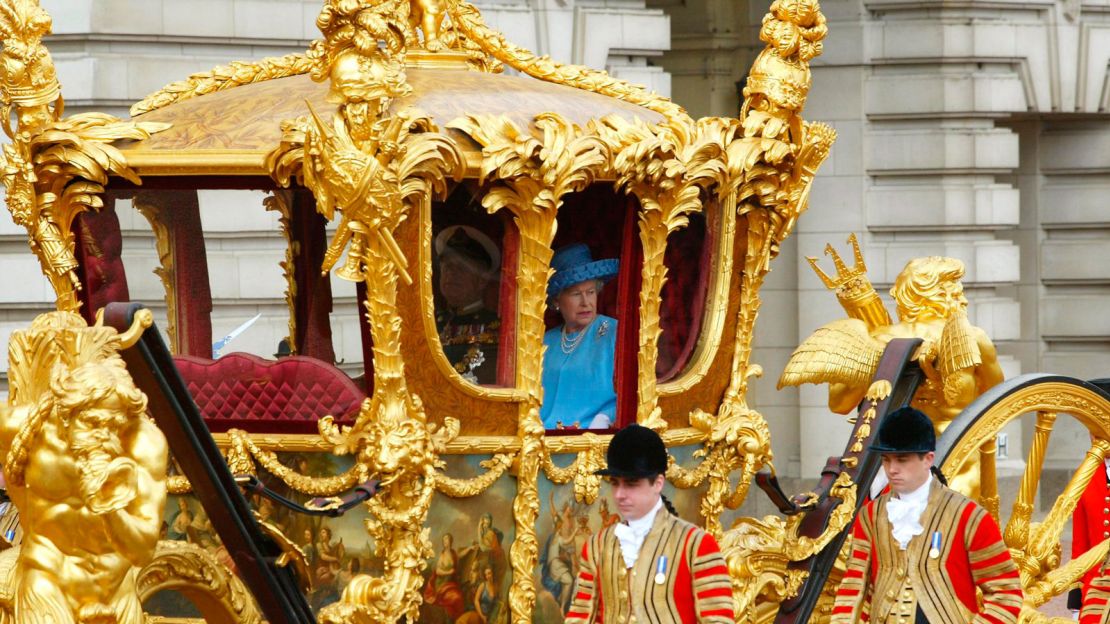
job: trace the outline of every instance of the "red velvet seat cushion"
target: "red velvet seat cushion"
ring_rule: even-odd
[[[175,362],[211,432],[222,432],[234,427],[257,433],[316,433],[316,422],[325,415],[333,415],[338,422],[350,424],[357,414],[366,396],[344,372],[322,361],[302,356],[292,356],[273,361],[244,353],[230,353],[216,360],[184,355],[175,356]]]

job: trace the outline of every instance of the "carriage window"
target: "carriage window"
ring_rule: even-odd
[[[283,237],[280,212],[265,210],[266,193],[260,191],[238,190],[202,191],[198,193],[200,222],[203,229],[212,302],[211,318],[212,346],[211,358],[215,359],[231,353],[249,353],[268,360],[289,354],[289,309],[285,294],[290,287],[283,269],[288,241]]]
[[[542,383],[544,391],[541,419],[548,431],[617,428],[622,418],[631,418],[634,406],[621,405],[621,398],[634,400],[635,389],[620,381],[635,373],[635,364],[619,357],[626,338],[636,325],[633,284],[639,264],[635,258],[634,207],[627,198],[616,194],[606,186],[599,185],[567,197],[559,213],[557,232],[551,264],[554,271],[549,282]]]
[[[511,348],[502,348],[509,343],[512,297],[503,291],[514,286],[513,279],[504,280],[506,257],[505,249],[513,247],[505,234],[513,230],[505,224],[507,217],[488,214],[468,185],[459,185],[446,202],[433,211],[432,249],[436,331],[449,365],[467,382],[482,385],[510,385],[513,377]]]
[[[689,224],[684,228],[674,232],[669,236],[664,262],[667,269],[667,280],[661,292],[660,323],[661,333],[658,340],[658,354],[656,373],[659,381],[667,381],[676,377],[685,367],[696,344],[701,324],[708,281],[710,258],[708,252],[706,219],[704,213],[696,213],[689,216]]]

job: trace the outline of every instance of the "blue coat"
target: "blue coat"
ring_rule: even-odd
[[[545,349],[542,379],[544,398],[540,414],[545,428],[554,429],[558,421],[567,426],[587,427],[597,413],[605,413],[612,422],[616,420],[616,396],[613,384],[617,330],[617,320],[600,314],[586,330],[587,334],[570,354],[564,353],[562,346],[562,327],[550,330],[544,336]]]

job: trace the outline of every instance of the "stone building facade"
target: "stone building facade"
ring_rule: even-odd
[[[883,293],[909,258],[940,253],[964,260],[972,321],[986,329],[997,343],[1007,376],[1041,370],[1088,378],[1110,376],[1110,371],[1110,228],[1110,4],[1080,0],[1042,1],[827,0],[821,3],[831,31],[822,56],[815,61],[806,118],[827,121],[838,130],[838,140],[815,182],[809,211],[776,267],[757,335],[761,361],[769,373],[757,388],[757,403],[771,424],[779,459],[791,475],[816,476],[826,456],[839,453],[844,436],[802,434],[848,425],[828,414],[823,388],[776,392],[773,385],[792,349],[818,325],[843,316],[835,299],[814,276],[804,256],[820,256],[827,241],[843,249],[847,234],[859,233],[872,279]],[[738,83],[759,48],[758,27],[766,5],[745,0],[648,0],[672,16],[672,48],[659,62],[671,75],[674,91],[694,115],[735,113]],[[1084,430],[1061,418],[1046,459],[1046,468],[1071,471],[1088,444]],[[1006,432],[1011,469],[1020,467],[1022,440],[1031,430]]]
[[[833,124],[840,136],[814,187],[810,209],[774,267],[757,330],[757,357],[768,374],[755,385],[753,401],[771,423],[779,473],[795,477],[816,476],[826,456],[840,452],[849,426],[825,410],[823,388],[775,391],[775,381],[791,350],[816,327],[842,315],[834,298],[811,273],[804,256],[819,255],[827,241],[842,247],[848,233],[859,233],[873,280],[882,292],[910,257],[943,253],[965,260],[972,319],[997,341],[1008,375],[1040,370],[1093,378],[1110,374],[1110,267],[1110,70],[1110,3],[1105,0],[830,0],[821,5],[831,28],[824,54],[814,62],[814,84],[805,116]],[[69,111],[104,110],[125,117],[128,105],[167,83],[232,60],[254,59],[303,50],[312,37],[320,0],[40,0],[56,21],[51,45]],[[759,48],[758,26],[767,4],[744,0],[478,0],[487,21],[521,45],[561,60],[599,67],[673,97],[696,115],[736,115],[739,83]],[[217,336],[260,312],[264,318],[239,338],[235,348],[270,354],[285,331],[277,216],[263,211],[257,193],[214,191],[201,194],[202,217],[213,231],[209,249]],[[0,212],[0,343],[50,305],[53,296],[8,214]],[[154,246],[143,218],[122,204],[125,252],[133,268],[132,297],[157,303],[161,296]],[[336,282],[337,359],[348,364],[358,362],[357,333],[353,287]],[[1061,424],[1046,466],[1066,468],[1088,444],[1081,429]],[[1007,444],[1013,468],[1020,464],[1023,430],[1014,427]],[[231,210],[246,203],[258,204],[257,211]]]

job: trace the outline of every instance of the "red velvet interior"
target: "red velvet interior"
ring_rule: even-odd
[[[262,433],[316,433],[316,422],[325,415],[333,415],[341,424],[352,422],[366,396],[344,372],[317,359],[301,356],[291,356],[269,361],[247,353],[230,353],[216,360],[191,356],[175,356],[175,362],[211,431],[220,432],[233,428]]]
[[[320,269],[327,246],[326,219],[316,212],[314,199],[308,191],[301,189],[294,194],[290,227],[292,241],[301,251],[294,264],[294,270],[297,289],[294,303],[297,335],[292,337],[298,354],[317,358],[325,362],[335,362],[335,355],[330,317],[333,307],[330,276],[322,274]]]
[[[196,189],[166,190],[168,210],[164,211],[164,217],[168,222],[172,235],[177,298],[177,324],[179,339],[179,351],[184,354],[206,357],[211,355],[213,342],[211,321],[212,299],[204,234],[199,212],[199,203]]]
[[[83,287],[79,294],[82,305],[81,311],[87,322],[92,323],[98,310],[111,302],[130,300],[125,269],[121,256],[122,238],[113,195],[105,195],[103,208],[95,212],[85,212],[78,215],[73,225],[76,242],[75,253],[79,263],[78,276]]]
[[[689,226],[670,234],[664,260],[667,271],[667,280],[661,292],[660,321],[661,331],[658,343],[657,377],[661,382],[675,377],[685,366],[695,346],[700,332],[707,290],[709,268],[712,262],[711,245],[706,244],[707,236],[706,221],[703,215],[691,215]]]

